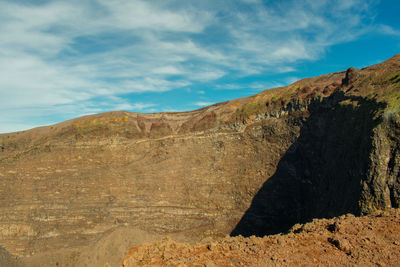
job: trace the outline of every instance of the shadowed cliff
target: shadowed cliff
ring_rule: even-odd
[[[317,218],[333,217],[348,213],[360,214],[368,209],[369,202],[373,201],[373,197],[368,195],[368,188],[372,188],[372,182],[367,180],[368,174],[371,170],[371,156],[373,148],[374,130],[382,121],[381,112],[387,104],[377,102],[373,99],[345,95],[344,91],[339,91],[321,101],[317,99],[311,102],[309,109],[311,115],[307,118],[296,118],[301,128],[299,137],[289,148],[281,159],[274,175],[266,181],[254,198],[251,205],[230,235],[259,236],[284,232],[297,223],[302,223]],[[367,185],[367,190],[362,186]],[[380,186],[373,189],[379,190]]]

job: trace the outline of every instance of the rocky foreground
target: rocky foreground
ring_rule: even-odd
[[[253,236],[246,238],[241,236],[235,237],[226,237],[218,241],[202,243],[191,245],[175,242],[169,238],[165,238],[159,241],[132,247],[119,265],[124,267],[135,266],[400,266],[400,209],[392,209],[385,212],[380,212],[364,217],[356,217],[350,214],[330,219],[317,219],[305,224],[297,224],[286,234],[268,236],[261,238]]]

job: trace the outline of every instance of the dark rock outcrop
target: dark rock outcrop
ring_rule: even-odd
[[[357,76],[356,70],[352,67],[348,68],[350,69],[347,69],[345,76],[342,81],[342,85],[344,86],[348,86],[349,85],[355,81]]]

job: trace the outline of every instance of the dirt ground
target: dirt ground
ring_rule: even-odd
[[[286,234],[267,236],[263,238],[253,237],[226,237],[218,241],[202,243],[191,245],[176,242],[168,238],[155,242],[140,245],[131,248],[119,266],[125,267],[134,266],[400,266],[400,209],[392,209],[364,217],[356,217],[352,215],[346,215],[331,219],[317,219],[303,225],[296,225]]]

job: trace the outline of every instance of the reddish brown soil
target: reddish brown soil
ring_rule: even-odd
[[[227,237],[218,241],[192,245],[178,243],[167,238],[157,242],[144,244],[131,248],[119,266],[134,266],[400,266],[400,209],[394,209],[364,217],[355,217],[351,214],[332,219],[317,219],[307,224],[294,226],[288,234],[268,236],[263,238],[253,237],[248,238],[240,237]]]

